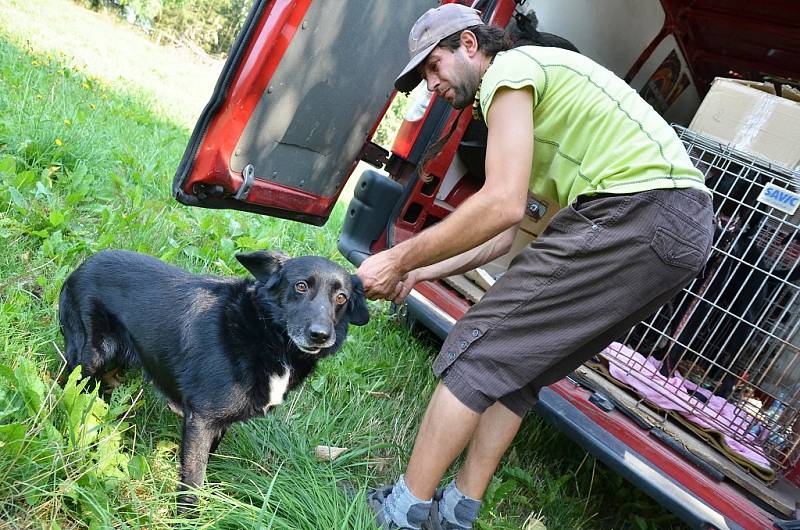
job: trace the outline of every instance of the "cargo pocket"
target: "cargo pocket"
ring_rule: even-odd
[[[702,268],[705,262],[705,252],[693,244],[662,227],[657,227],[650,246],[655,252],[666,264],[686,269],[698,271]]]

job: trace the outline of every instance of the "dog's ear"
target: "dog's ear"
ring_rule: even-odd
[[[352,324],[361,326],[367,324],[369,320],[369,314],[363,284],[357,275],[353,274],[351,278],[353,288],[348,303],[347,313],[349,321]]]
[[[257,280],[265,282],[273,275],[281,270],[284,264],[289,258],[289,256],[279,251],[257,251],[250,253],[237,253],[235,257]]]

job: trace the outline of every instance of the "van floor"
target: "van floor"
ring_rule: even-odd
[[[711,476],[722,476],[762,503],[764,507],[785,517],[793,517],[795,513],[795,505],[798,488],[784,479],[780,479],[769,486],[745,470],[683,425],[649,405],[631,391],[616,384],[604,375],[586,366],[582,366],[570,377],[592,391],[601,393],[606,396],[627,415],[635,417],[636,422],[644,428],[658,428],[673,440],[670,444],[688,453],[692,460]]]

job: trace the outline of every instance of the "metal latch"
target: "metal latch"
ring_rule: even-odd
[[[245,200],[253,184],[255,171],[253,164],[249,164],[244,167],[242,175],[243,175],[243,181],[241,185],[233,197],[237,200]]]

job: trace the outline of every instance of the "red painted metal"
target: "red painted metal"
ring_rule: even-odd
[[[800,11],[795,0],[774,0],[767,2],[754,2],[746,0],[661,0],[665,13],[665,28],[673,29],[675,37],[686,59],[700,93],[704,96],[715,76],[719,76],[758,80],[771,76],[785,77],[800,80]]]
[[[256,32],[243,57],[222,107],[212,120],[197,152],[196,162],[191,174],[183,184],[183,190],[190,194],[194,185],[201,182],[221,185],[227,193],[233,193],[243,184],[242,174],[229,169],[229,162],[236,145],[248,122],[250,116],[258,104],[309,7],[312,0],[276,0],[270,4],[260,21]],[[327,218],[335,203],[339,190],[332,197],[322,197],[305,191],[276,184],[261,179],[262,175],[257,175],[248,196],[248,202]],[[357,160],[351,166],[351,171],[356,166]]]
[[[460,297],[457,293],[438,282],[424,282],[417,285],[415,289],[425,298],[440,309],[456,320],[460,318],[464,315],[471,305],[466,299]]]
[[[773,517],[765,511],[761,509],[731,485],[723,482],[717,482],[689,463],[679,455],[630,421],[627,417],[616,411],[606,413],[587,400],[591,394],[588,390],[575,386],[565,379],[550,387],[599,426],[621,441],[660,470],[664,475],[668,476],[683,486],[696,497],[721,514],[739,524],[747,530],[761,530],[772,527]]]
[[[798,460],[791,469],[786,472],[785,478],[790,482],[795,485],[800,486],[800,460]]]
[[[417,120],[411,121],[404,119],[396,134],[391,150],[393,154],[407,160],[416,141],[429,115],[435,96],[431,95],[428,101],[424,112],[421,118]]]

